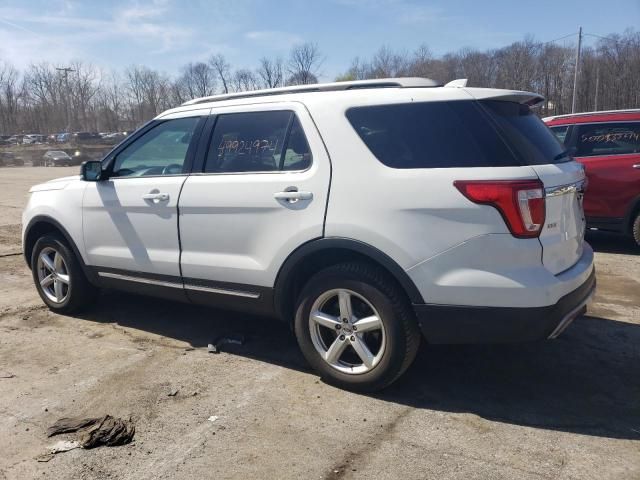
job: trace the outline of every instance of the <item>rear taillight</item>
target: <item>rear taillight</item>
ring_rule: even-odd
[[[542,182],[538,180],[524,181],[459,181],[453,183],[462,194],[474,203],[490,205],[497,209],[504,219],[510,231],[515,237],[524,238],[538,237],[545,220],[545,211],[544,188]]]

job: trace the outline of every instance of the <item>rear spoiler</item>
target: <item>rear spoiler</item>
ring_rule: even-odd
[[[481,88],[465,88],[465,91],[478,100],[490,100],[509,101],[527,105],[532,107],[539,104],[544,101],[544,97],[538,94],[531,92],[512,90]]]

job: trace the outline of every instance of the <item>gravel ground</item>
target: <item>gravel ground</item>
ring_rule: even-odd
[[[640,479],[640,252],[624,239],[605,235],[588,237],[596,251],[599,288],[594,306],[557,340],[523,345],[489,346],[423,346],[414,365],[398,383],[379,395],[357,395],[325,385],[308,369],[289,330],[276,321],[111,292],[103,293],[94,307],[79,317],[55,315],[46,309],[38,298],[20,252],[19,224],[28,186],[46,179],[77,172],[77,168],[26,168],[0,169],[0,479],[52,478],[61,479],[110,478],[133,479],[191,478],[375,478],[588,479]],[[105,413],[135,420],[137,430],[134,443],[127,446],[65,452],[44,463],[34,460],[54,442],[46,437],[46,428],[62,416],[99,416]],[[228,333],[246,334],[247,342],[219,355],[207,353],[207,342]]]

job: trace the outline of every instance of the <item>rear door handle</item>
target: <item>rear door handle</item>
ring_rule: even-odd
[[[313,196],[312,192],[292,190],[293,191],[283,191],[274,193],[274,198],[278,200],[286,201],[290,203],[295,203],[301,200],[312,200]]]
[[[640,169],[640,164],[635,164],[631,167],[635,169]]]
[[[168,201],[170,197],[169,198],[169,194],[165,193],[154,192],[146,194],[145,194],[141,197],[145,200],[151,201],[155,203],[164,202]]]

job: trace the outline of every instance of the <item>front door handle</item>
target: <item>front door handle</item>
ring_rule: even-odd
[[[151,201],[155,203],[165,202],[169,200],[169,194],[165,193],[155,192],[149,192],[151,193],[145,194],[141,197],[145,200]]]
[[[635,169],[640,169],[640,164],[635,164],[631,167]]]
[[[290,191],[283,191],[274,193],[274,198],[278,200],[286,201],[289,203],[295,203],[301,200],[312,200],[313,196],[312,192],[292,190]]]

